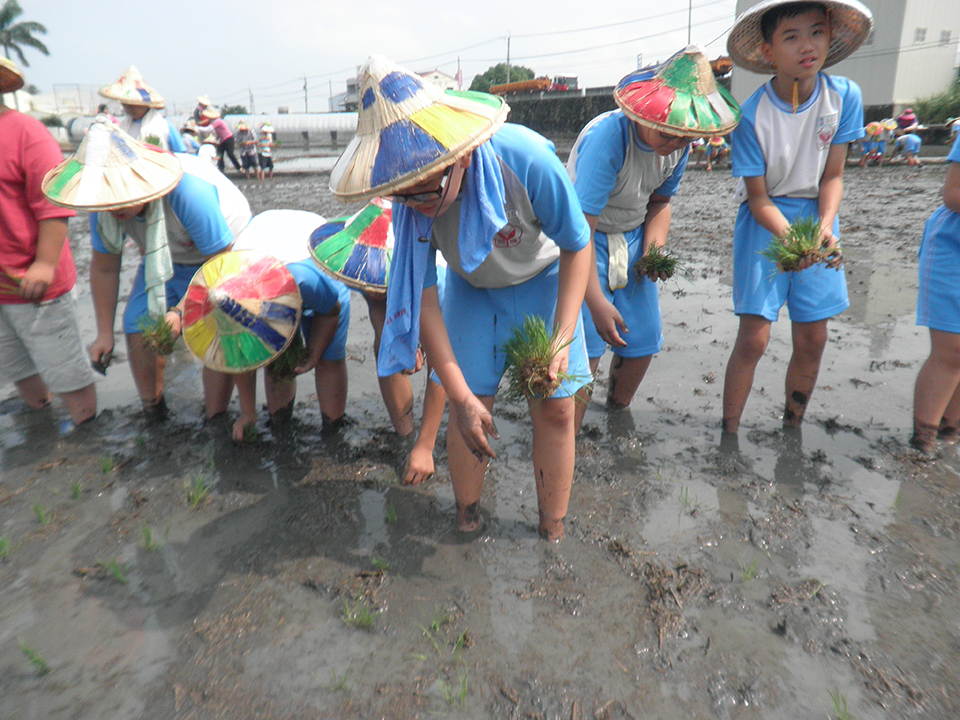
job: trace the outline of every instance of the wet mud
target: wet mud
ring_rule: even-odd
[[[141,414],[123,355],[98,382],[102,412],[94,423],[72,430],[61,408],[28,412],[8,385],[0,389],[0,718],[232,718],[480,718],[607,719],[679,717],[788,719],[839,717],[844,704],[856,718],[954,718],[960,715],[960,606],[955,602],[960,582],[960,462],[953,447],[928,460],[908,452],[913,382],[928,349],[926,331],[915,327],[916,253],[923,222],[938,204],[944,169],[849,169],[841,221],[852,307],[831,324],[821,374],[800,428],[783,429],[784,375],[791,349],[786,315],[776,324],[738,435],[720,431],[722,378],[737,328],[730,297],[733,182],[727,173],[690,170],[674,203],[671,243],[684,269],[661,288],[665,343],[628,410],[608,411],[603,379],[586,414],[564,541],[555,545],[539,540],[529,420],[524,406],[500,401],[494,413],[501,436],[485,484],[478,532],[458,534],[441,433],[436,477],[417,487],[397,484],[406,444],[395,436],[379,398],[366,307],[355,296],[350,337],[348,422],[324,436],[311,380],[301,379],[294,419],[282,428],[270,427],[263,412],[256,442],[237,447],[228,439],[233,416],[203,423],[199,367],[179,344],[167,367],[169,418],[150,422]],[[287,206],[335,217],[349,211],[329,197],[326,175],[283,175],[268,183],[241,184],[256,211]],[[70,225],[82,278],[90,264],[83,219]],[[78,285],[86,337],[93,338],[89,291]],[[127,284],[135,262],[131,253],[124,263]]]

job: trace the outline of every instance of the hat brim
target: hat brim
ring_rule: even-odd
[[[494,135],[504,123],[510,108],[503,99],[495,96],[467,91],[445,91],[434,103],[375,132],[355,135],[331,172],[330,190],[343,202],[365,200],[385,196],[414,185],[467,155]],[[380,153],[383,142],[391,144],[388,152]]]
[[[115,90],[110,86],[106,86],[98,91],[99,95],[105,98],[116,101],[123,105],[127,105],[145,107],[156,109],[161,109],[165,107],[165,100],[162,98],[146,101]]]
[[[871,11],[857,0],[815,0],[827,8],[831,35],[830,46],[823,67],[829,67],[841,61],[857,50],[868,38],[874,20]],[[727,39],[727,51],[737,66],[759,74],[776,74],[776,67],[763,56],[761,46],[764,41],[760,25],[762,16],[773,7],[791,3],[797,0],[765,0],[745,11],[736,21]]]
[[[0,94],[16,92],[24,87],[25,81],[24,76],[16,66],[10,61],[5,58],[0,58]]]
[[[318,227],[309,237],[309,248],[311,257],[321,270],[354,289],[366,292],[384,293],[387,289],[392,255],[392,233],[389,201],[379,197],[353,216],[333,220]]]
[[[144,150],[139,158],[125,166],[103,168],[95,193],[91,199],[84,199],[82,191],[85,165],[73,157],[66,159],[48,172],[44,178],[41,188],[48,200],[58,206],[85,211],[106,211],[146,203],[164,196],[173,190],[180,181],[183,171],[179,160],[171,153],[147,144],[139,143]]]

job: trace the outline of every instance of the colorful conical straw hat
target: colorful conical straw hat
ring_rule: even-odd
[[[824,67],[832,66],[852,54],[866,41],[872,26],[872,12],[857,0],[818,0],[827,10],[831,35],[830,45]],[[745,11],[736,21],[728,36],[727,49],[735,64],[754,73],[773,74],[777,70],[762,54],[761,45],[764,41],[761,29],[761,18],[768,11],[777,6],[787,4],[794,0],[764,0]]]
[[[100,88],[99,94],[106,98],[116,100],[122,104],[144,106],[152,108],[164,108],[164,98],[145,82],[141,73],[133,66],[129,66],[117,81]]]
[[[20,89],[24,86],[24,76],[18,67],[11,61],[4,57],[0,56],[0,94],[14,92]]]
[[[673,134],[690,137],[708,137],[727,134],[738,124],[741,114],[739,106],[726,89],[717,84],[707,57],[697,45],[690,45],[661,64],[641,69],[621,79],[614,92],[616,102],[627,116],[642,125]]]
[[[220,112],[217,108],[207,107],[201,113],[201,117],[210,120],[216,119],[220,117]]]
[[[311,255],[320,268],[350,287],[363,291],[385,292],[388,284],[390,264],[394,242],[391,219],[391,203],[383,198],[376,198],[353,216],[336,219],[318,227],[309,237],[309,247]]]
[[[286,349],[297,331],[301,312],[301,297],[295,279],[283,263],[267,254],[251,250],[225,252],[211,258],[198,270],[187,289],[183,315],[183,337],[190,351],[208,368],[227,373],[247,372],[268,364]]]
[[[155,146],[138,142],[121,130],[118,125],[100,116],[97,121],[92,124],[75,154],[62,162],[47,173],[42,184],[42,189],[47,198],[56,205],[90,211],[108,210],[148,202],[166,194],[176,187],[182,176],[182,167],[176,156]]]
[[[389,195],[395,191],[415,184],[439,169],[468,154],[492,136],[505,120],[509,109],[502,98],[478,92],[442,90],[381,56],[372,56],[360,70],[358,131],[331,172],[330,189],[342,201],[362,200]]]

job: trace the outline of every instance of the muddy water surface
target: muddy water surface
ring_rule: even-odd
[[[150,424],[139,414],[126,363],[117,361],[98,385],[103,412],[95,424],[73,432],[61,411],[26,413],[10,386],[0,388],[0,535],[8,541],[0,561],[0,718],[425,718],[441,714],[469,718],[818,718],[838,716],[832,696],[859,718],[955,718],[960,712],[957,662],[960,655],[958,457],[948,448],[936,462],[916,460],[906,450],[913,382],[928,349],[926,333],[914,326],[916,250],[923,221],[938,204],[943,168],[848,171],[842,220],[852,307],[832,325],[821,376],[802,430],[780,429],[783,378],[790,351],[789,323],[777,323],[738,437],[720,437],[722,374],[736,330],[729,289],[732,181],[726,173],[690,171],[674,204],[672,242],[686,263],[685,274],[662,288],[665,343],[628,412],[610,414],[596,401],[587,410],[565,540],[554,547],[536,538],[537,507],[530,471],[530,428],[524,407],[501,403],[495,414],[502,436],[484,488],[485,529],[464,539],[452,528],[453,500],[440,448],[437,477],[418,488],[396,484],[404,447],[392,431],[376,389],[370,330],[362,300],[352,304],[349,424],[337,434],[323,437],[311,383],[301,379],[296,421],[279,433],[261,422],[258,442],[238,448],[228,440],[229,421],[202,423],[198,365],[179,347],[168,369],[169,420]],[[332,217],[345,212],[325,191],[325,175],[285,175],[268,184],[242,184],[256,211],[277,207],[307,209]],[[82,220],[71,227],[82,276],[89,263]],[[93,337],[88,291],[81,281],[84,333]],[[203,484],[212,492],[191,508],[187,491]]]

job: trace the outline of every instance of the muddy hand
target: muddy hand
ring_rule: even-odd
[[[620,313],[612,303],[604,299],[604,305],[598,309],[595,316],[591,313],[597,332],[608,345],[625,348],[626,344],[619,333],[627,334],[629,330]]]
[[[455,417],[457,427],[468,448],[479,460],[497,457],[487,441],[488,435],[496,439],[500,437],[495,425],[491,414],[475,395],[471,394],[465,401],[457,403],[451,402]]]

